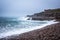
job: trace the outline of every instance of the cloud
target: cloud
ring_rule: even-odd
[[[9,16],[18,16],[18,15],[22,16],[30,14],[32,14],[42,11],[43,9],[52,8],[56,8],[60,7],[60,3],[59,5],[60,1],[60,0],[56,1],[58,0],[1,0],[0,6],[1,4],[0,9],[1,7],[0,12],[3,12],[2,14],[0,13],[0,14],[4,16],[4,15],[8,16],[6,15],[9,14]],[[15,14],[17,15],[14,15]]]

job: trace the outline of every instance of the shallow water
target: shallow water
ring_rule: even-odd
[[[53,21],[50,20],[49,22],[48,20],[42,21],[38,21],[26,20],[19,20],[16,18],[0,18],[0,38],[13,35],[18,34],[19,34],[30,31],[36,29],[41,28],[47,25],[55,23],[53,19]]]

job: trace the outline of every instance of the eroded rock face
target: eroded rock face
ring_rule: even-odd
[[[56,13],[55,17],[56,19],[60,19],[60,13]]]
[[[60,19],[60,8],[58,9],[52,9],[44,10],[43,12],[37,13],[36,13],[33,15],[28,16],[28,17],[32,17],[32,20],[51,20],[56,19]]]

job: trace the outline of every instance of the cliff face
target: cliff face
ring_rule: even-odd
[[[28,15],[28,17],[31,17],[33,21],[34,20],[51,20],[56,19],[60,19],[60,8],[56,9],[52,9],[44,10],[45,11],[38,13],[33,14],[35,15]]]

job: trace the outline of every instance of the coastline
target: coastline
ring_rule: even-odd
[[[51,36],[56,37],[54,36],[57,35],[60,37],[59,35],[60,35],[60,34],[56,34],[55,35],[55,29],[57,29],[56,31],[60,31],[58,27],[60,26],[59,24],[60,24],[60,23],[55,23],[56,24],[52,24],[40,29],[38,29],[28,32],[17,35],[13,36],[15,35],[12,36],[0,39],[1,40],[45,40],[45,39],[49,40],[52,39],[49,37],[46,36]],[[56,38],[52,38],[53,40],[54,39]],[[60,32],[56,32],[58,33]],[[57,27],[58,28],[56,28],[56,27]],[[51,35],[50,34],[51,32]],[[49,39],[49,38],[50,38],[50,39]]]

